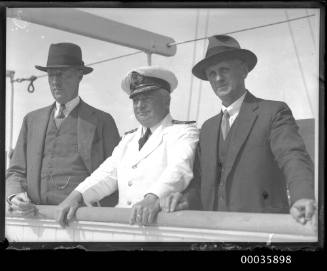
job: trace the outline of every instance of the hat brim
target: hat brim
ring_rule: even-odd
[[[47,72],[50,69],[66,68],[70,68],[72,67],[77,68],[83,70],[83,74],[85,74],[83,75],[91,73],[93,70],[93,68],[85,66],[76,66],[64,65],[48,66],[46,67],[35,65],[35,68],[39,70]]]
[[[209,57],[207,57],[200,61],[193,67],[192,71],[193,75],[203,80],[208,81],[207,77],[205,72],[208,67],[217,63],[224,60],[235,59],[240,59],[247,63],[249,71],[251,71],[255,66],[257,62],[257,58],[255,54],[252,52],[248,50],[244,49],[237,49],[235,50],[227,51],[216,54]]]
[[[134,91],[129,96],[129,98],[133,98],[136,95],[142,93],[151,91],[160,89],[160,87],[156,86],[148,86],[146,87],[145,87],[138,89]]]

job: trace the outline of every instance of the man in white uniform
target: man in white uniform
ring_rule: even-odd
[[[192,170],[195,150],[199,138],[199,132],[193,122],[184,122],[173,120],[170,114],[170,94],[177,86],[177,79],[173,73],[160,67],[149,66],[139,68],[129,72],[122,82],[122,88],[133,101],[134,114],[140,124],[139,128],[127,132],[113,152],[112,156],[108,158],[105,162],[78,186],[58,207],[57,220],[64,228],[74,216],[78,207],[83,203],[90,205],[106,196],[111,194],[118,190],[119,194],[119,201],[117,207],[132,208],[130,224],[151,225],[160,209],[159,199],[173,192],[182,192],[188,185],[193,176]]]

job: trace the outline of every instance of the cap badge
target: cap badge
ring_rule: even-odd
[[[133,90],[143,83],[144,80],[144,76],[134,71],[131,74],[131,78],[130,89]]]

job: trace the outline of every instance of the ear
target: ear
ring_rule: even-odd
[[[244,80],[247,76],[249,71],[248,67],[246,63],[242,61],[241,65],[242,69],[242,76]]]
[[[83,71],[81,70],[79,70],[79,81],[80,83],[83,77]]]

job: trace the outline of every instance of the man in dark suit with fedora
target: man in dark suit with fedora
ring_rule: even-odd
[[[72,43],[59,43],[50,45],[46,67],[34,66],[39,70],[47,72],[50,89],[55,101],[52,105],[31,112],[25,116],[15,149],[6,174],[6,194],[9,211],[22,215],[29,215],[35,213],[35,204],[56,205],[62,202],[71,191],[88,176],[110,155],[120,139],[115,122],[111,115],[88,105],[79,96],[79,85],[84,75],[89,74],[94,69],[83,65],[81,47]],[[114,197],[101,202],[106,206],[115,205]]]
[[[218,35],[209,38],[209,43],[206,57],[193,67],[192,73],[201,80],[209,81],[214,92],[222,100],[222,109],[220,113],[206,121],[201,128],[200,139],[194,165],[194,178],[187,190],[184,194],[176,193],[162,200],[161,205],[164,210],[169,211],[181,209],[201,209],[209,211],[258,212],[275,213],[291,213],[295,220],[303,224],[311,219],[315,211],[314,190],[314,173],[312,161],[305,148],[304,143],[298,132],[298,127],[289,108],[284,102],[264,100],[256,97],[246,89],[244,81],[248,74],[255,66],[257,62],[257,57],[253,52],[241,48],[238,42],[232,37],[225,35]]]

